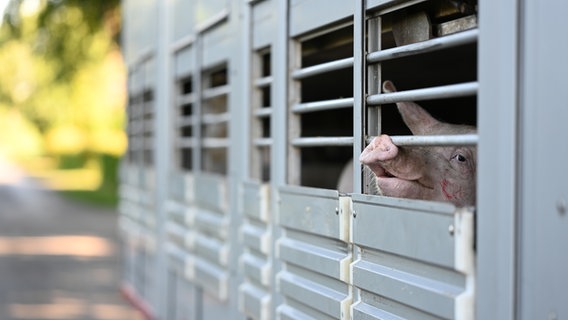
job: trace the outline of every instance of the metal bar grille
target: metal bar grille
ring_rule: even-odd
[[[430,40],[382,50],[372,52],[367,55],[367,61],[369,64],[378,63],[382,61],[426,53],[450,48],[476,42],[479,34],[479,30],[475,29],[457,33],[439,38],[434,38]]]
[[[253,79],[253,91],[251,103],[252,122],[251,125],[252,135],[251,140],[252,146],[251,169],[252,177],[260,181],[267,181],[271,178],[268,173],[270,165],[270,147],[272,143],[270,129],[273,111],[271,97],[273,78],[271,74],[271,62],[272,58],[270,48],[266,48],[253,53],[252,75]]]
[[[464,134],[462,135],[449,135],[427,136],[391,136],[393,143],[398,146],[473,146],[477,145],[478,141],[478,134]],[[369,143],[376,137],[371,136],[367,138],[366,142]]]
[[[295,70],[292,74],[293,79],[298,80],[312,76],[321,74],[336,70],[352,67],[354,59],[352,58],[346,58],[317,65],[301,69]]]
[[[372,105],[385,104],[406,101],[415,101],[435,99],[440,99],[470,96],[476,95],[478,90],[478,82],[471,82],[469,83],[458,84],[435,87],[411,90],[390,93],[376,94],[367,97],[367,104]]]
[[[303,113],[335,109],[353,107],[353,98],[345,98],[343,99],[329,100],[297,104],[292,107],[292,112],[297,113]]]
[[[332,146],[351,146],[353,143],[353,137],[306,137],[304,138],[297,138],[292,140],[292,145],[296,147],[311,147]]]

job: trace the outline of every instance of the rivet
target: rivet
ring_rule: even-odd
[[[558,213],[562,215],[566,214],[567,208],[567,204],[565,200],[563,199],[561,199],[557,201],[557,207]]]
[[[356,211],[353,211],[353,218],[356,218],[357,214]]]
[[[455,231],[455,229],[454,225],[449,225],[448,230],[449,234],[453,236]]]
[[[339,208],[336,207],[335,210],[337,216],[339,213]]]

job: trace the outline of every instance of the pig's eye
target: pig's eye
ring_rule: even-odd
[[[457,154],[453,157],[456,159],[460,162],[466,162],[467,158],[466,160],[466,157],[461,154]]]

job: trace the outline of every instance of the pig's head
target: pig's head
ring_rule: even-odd
[[[395,197],[442,201],[448,201],[458,206],[465,206],[474,205],[476,192],[475,184],[476,162],[476,149],[472,147],[402,147],[396,146],[388,135],[382,135],[375,138],[365,149],[360,156],[360,161],[369,167],[374,175],[378,194]],[[432,117],[428,112],[414,102],[398,102],[397,106],[403,120],[414,135],[443,135],[476,133],[475,127],[464,125],[458,125],[441,122]],[[383,85],[383,92],[396,92],[393,82],[385,81]]]

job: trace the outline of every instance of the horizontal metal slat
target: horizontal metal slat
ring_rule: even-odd
[[[348,68],[353,66],[354,57],[349,57],[351,58],[346,58],[329,62],[324,63],[317,65],[295,70],[292,73],[292,77],[296,80],[303,79],[312,76],[325,73],[332,71]]]
[[[210,261],[218,265],[223,267],[227,267],[228,263],[229,255],[229,250],[228,245],[221,241],[217,239],[205,236],[202,234],[200,234],[195,237],[195,252],[197,256],[205,258]]]
[[[259,118],[264,118],[269,117],[271,116],[273,111],[272,107],[262,107],[264,108],[259,108],[254,111],[254,116],[255,116]]]
[[[272,76],[269,76],[260,78],[254,80],[254,85],[258,88],[262,88],[267,87],[271,85],[273,81],[273,77]]]
[[[349,217],[344,217],[339,214],[339,192],[331,190],[322,190],[309,188],[293,187],[282,187],[280,190],[279,213],[279,223],[286,227],[312,234],[324,236],[345,241],[348,234],[348,221],[344,221]]]
[[[288,272],[282,272],[278,274],[277,279],[280,290],[284,296],[305,303],[311,307],[321,312],[337,319],[341,318],[341,314],[347,314],[351,301],[351,297],[346,293],[340,292]]]
[[[228,235],[228,219],[221,214],[206,210],[199,209],[195,218],[195,227],[201,231],[205,232],[212,235],[220,239],[226,239]]]
[[[195,122],[196,119],[195,116],[182,116],[177,119],[176,123],[178,127],[184,127],[193,126]]]
[[[265,223],[269,221],[269,208],[270,190],[268,184],[260,184],[256,182],[249,181],[243,183],[243,201],[244,199],[243,209],[244,215],[252,219]]]
[[[166,221],[166,231],[168,238],[169,241],[176,244],[181,247],[185,247],[185,235],[187,231],[187,229],[174,222],[170,221]]]
[[[404,320],[408,318],[399,317],[393,314],[377,308],[368,304],[362,302],[358,302],[353,304],[351,308],[352,312],[351,311],[352,320],[381,320],[385,319],[394,320]]]
[[[229,139],[227,138],[203,138],[202,140],[202,144],[201,144],[203,148],[215,149],[220,148],[228,148],[229,144]]]
[[[393,143],[398,146],[473,146],[477,145],[478,141],[478,134],[464,134],[462,135],[441,135],[425,136],[419,135],[397,136],[391,136]],[[376,137],[372,136],[367,138],[367,145]]]
[[[353,137],[304,137],[300,138],[296,138],[291,141],[292,145],[296,147],[307,147],[330,146],[352,146],[354,141]]]
[[[352,98],[345,98],[341,99],[337,99],[313,102],[302,103],[292,106],[292,112],[297,113],[303,113],[320,111],[325,110],[339,109],[344,108],[353,107],[354,99]]]
[[[196,139],[197,138],[189,137],[187,138],[180,138],[176,139],[175,143],[175,147],[180,148],[195,148],[196,144],[197,146]]]
[[[477,82],[466,82],[468,83],[463,83],[426,88],[378,94],[371,95],[367,97],[367,104],[372,105],[386,104],[407,101],[417,101],[424,100],[443,99],[470,96],[473,96],[477,94],[479,85]]]
[[[400,271],[396,269],[375,264],[364,261],[359,261],[353,264],[353,284],[358,287],[399,302],[438,316],[442,318],[452,318],[454,314],[455,304],[456,299],[465,289],[424,277]]]
[[[456,248],[455,237],[450,231],[454,224],[455,207],[448,203],[362,195],[352,194],[353,204],[353,210],[357,213],[352,223],[352,240],[355,244],[434,264],[451,268],[456,268]]]
[[[191,104],[195,103],[195,94],[191,93],[187,93],[187,94],[178,95],[177,102],[179,106]]]
[[[257,139],[253,139],[253,144],[258,147],[267,147],[272,145],[274,140],[271,138],[255,138]]]
[[[202,99],[205,100],[214,98],[226,95],[230,92],[230,86],[228,85],[223,85],[221,86],[204,89],[202,92]]]
[[[268,291],[253,285],[249,283],[243,283],[239,288],[239,311],[249,317],[253,319],[268,319],[270,314],[270,305],[271,297]]]
[[[253,226],[249,224],[245,224],[241,229],[241,234],[243,239],[243,243],[247,246],[265,254],[268,254],[270,250],[270,237],[267,228],[263,229]]]
[[[227,186],[226,178],[217,176],[215,175],[203,173],[194,177],[194,186],[200,186],[195,188],[195,198],[200,208],[211,210],[219,214],[223,214],[227,207]]]
[[[173,43],[170,46],[170,50],[172,54],[174,54],[194,44],[196,37],[192,34],[183,37],[177,40]]]
[[[196,257],[192,257],[186,260],[186,266],[185,275],[188,280],[200,286],[206,291],[221,301],[227,300],[228,296],[229,275],[228,271],[206,260]]]
[[[169,258],[169,261],[168,261],[170,268],[181,274],[185,273],[185,262],[189,256],[188,253],[176,245],[169,242],[166,246],[166,251]]]
[[[266,287],[270,286],[270,273],[271,271],[270,264],[267,259],[262,259],[251,254],[245,253],[242,257],[241,261],[244,274],[250,278],[255,280],[259,283]]]
[[[403,46],[386,49],[379,51],[372,52],[367,55],[367,62],[371,64],[393,59],[436,51],[476,42],[479,35],[479,29],[473,29],[438,38],[435,38],[428,40]]]
[[[202,115],[201,122],[204,125],[217,124],[224,123],[228,122],[230,118],[230,114],[228,113],[220,113],[218,114],[206,114]]]
[[[349,265],[351,261],[351,255],[344,252],[331,250],[288,238],[278,240],[279,256],[281,260],[298,265],[316,272],[321,273],[346,282],[349,280]]]

